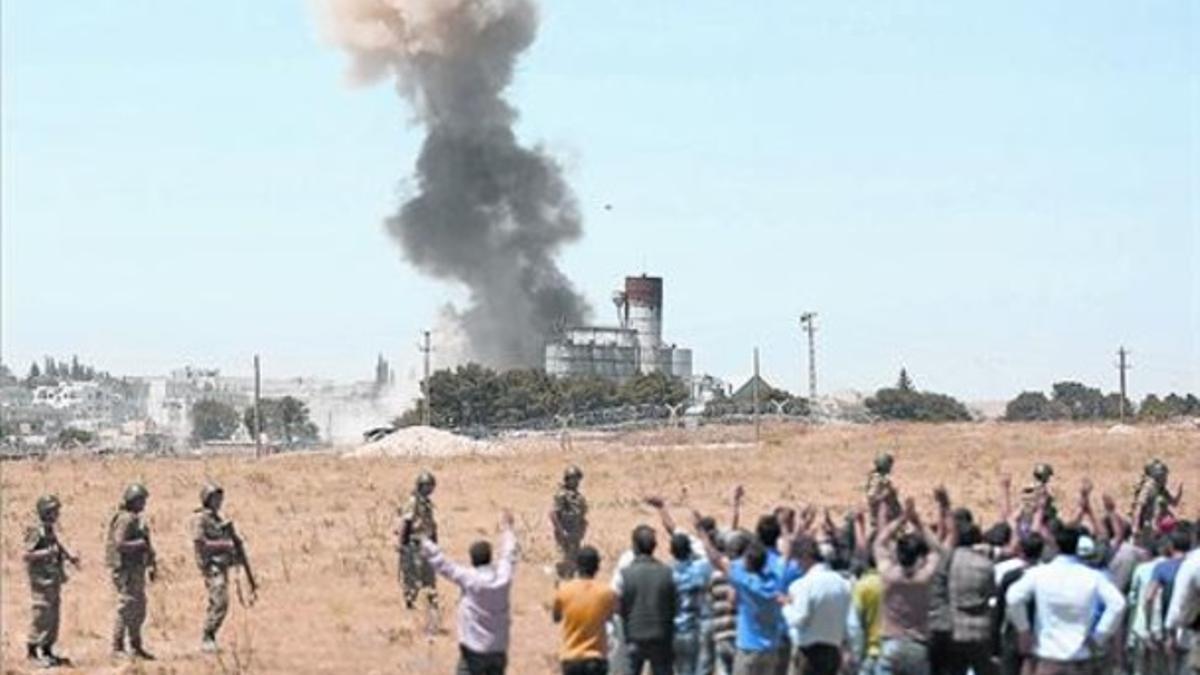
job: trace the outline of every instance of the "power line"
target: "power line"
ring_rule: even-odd
[[[1132,366],[1127,361],[1127,357],[1131,352],[1121,345],[1118,350],[1118,363],[1116,367],[1119,369],[1120,385],[1120,397],[1119,406],[1120,422],[1124,425],[1126,413],[1126,406],[1127,380],[1126,373]]]
[[[421,344],[415,347],[425,356],[425,374],[421,376],[421,424],[425,426],[430,426],[430,352],[434,351],[430,344],[430,331],[426,330],[421,335]]]
[[[816,312],[804,312],[800,317],[800,323],[803,330],[807,333],[808,347],[809,393],[810,402],[815,402],[817,395],[817,381],[815,359],[815,322]]]

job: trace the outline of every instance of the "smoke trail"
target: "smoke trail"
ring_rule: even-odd
[[[534,41],[538,14],[532,0],[326,0],[332,37],[352,56],[351,77],[359,83],[394,76],[399,91],[411,102],[427,133],[416,167],[417,193],[385,222],[409,261],[425,274],[461,282],[470,290],[471,306],[456,315],[466,333],[473,357],[493,366],[540,365],[545,338],[557,322],[580,323],[591,310],[554,261],[561,246],[582,236],[579,208],[558,164],[539,148],[521,147],[512,129],[517,113],[503,98],[517,57]]]

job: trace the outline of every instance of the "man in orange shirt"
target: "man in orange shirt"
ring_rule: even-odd
[[[595,580],[600,564],[600,555],[594,547],[584,546],[576,554],[577,577],[561,584],[556,591],[553,606],[553,618],[556,623],[562,623],[562,644],[560,655],[563,675],[608,675],[606,635],[606,624],[614,613],[617,602],[616,594],[609,585]]]

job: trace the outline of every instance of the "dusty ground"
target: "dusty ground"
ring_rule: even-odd
[[[553,546],[544,514],[564,464],[576,462],[585,469],[584,489],[593,507],[591,541],[604,551],[606,570],[636,523],[653,521],[637,497],[654,492],[726,518],[725,500],[735,482],[746,484],[750,517],[785,499],[842,508],[859,502],[871,457],[883,448],[897,455],[896,482],[929,506],[929,489],[943,481],[955,497],[989,519],[997,507],[997,474],[1008,471],[1022,485],[1035,461],[1052,462],[1060,495],[1075,486],[1085,473],[1125,505],[1144,460],[1158,455],[1172,466],[1172,482],[1186,481],[1184,512],[1196,515],[1200,485],[1200,432],[1190,428],[1143,428],[1121,434],[1102,427],[985,424],[948,426],[795,427],[767,428],[760,448],[749,444],[749,428],[644,433],[620,437],[578,439],[565,452],[554,439],[510,441],[503,456],[417,459],[343,459],[331,456],[194,460],[61,460],[1,464],[3,577],[0,581],[3,673],[22,672],[28,593],[20,556],[20,537],[38,493],[55,491],[64,501],[62,536],[85,561],[65,590],[61,650],[75,659],[79,672],[138,672],[133,666],[111,663],[107,654],[113,599],[102,556],[104,527],[125,483],[143,479],[151,491],[149,511],[161,563],[161,579],[151,590],[146,644],[160,659],[139,672],[407,673],[452,673],[456,644],[452,632],[427,643],[403,608],[393,548],[394,513],[420,467],[427,466],[439,475],[437,500],[444,546],[459,559],[474,538],[494,535],[498,511],[507,505],[517,514],[524,554],[515,585],[515,623],[510,672],[519,675],[553,672],[557,634],[546,609],[552,589]],[[220,637],[224,650],[220,658],[200,656],[197,649],[203,608],[202,583],[194,567],[186,526],[205,476],[219,480],[227,489],[226,509],[244,534],[263,589],[260,604],[248,611],[236,605]],[[452,630],[455,592],[443,585],[445,625]]]

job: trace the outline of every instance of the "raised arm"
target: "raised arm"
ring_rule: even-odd
[[[448,559],[440,549],[437,544],[428,538],[422,537],[420,541],[421,553],[429,562],[433,569],[440,575],[461,587],[465,587],[469,581],[470,575],[467,568]]]
[[[934,490],[933,495],[938,508],[938,537],[940,537],[940,544],[935,548],[951,548],[954,543],[954,529],[952,525],[951,502],[947,489],[943,486],[939,486]],[[917,527],[922,537],[930,541],[934,541],[920,524],[919,516],[913,508],[908,518]]]
[[[500,554],[497,565],[497,576],[503,580],[511,579],[518,558],[518,547],[514,527],[514,517],[509,509],[503,509],[500,520],[501,534]]]
[[[876,536],[873,549],[877,567],[881,574],[885,575],[899,567],[893,543],[896,534],[904,521],[903,517],[893,520],[889,520],[887,514],[887,508],[885,503],[881,502],[877,506],[877,523],[882,525]]]
[[[740,514],[742,502],[744,495],[744,487],[740,484],[735,487],[733,494],[732,501],[731,530],[737,530],[740,526]]]
[[[701,515],[697,512],[693,511],[693,517],[696,522],[696,529],[698,538],[703,545],[705,554],[712,566],[723,573],[728,574],[730,565],[728,559],[722,555],[711,538],[711,533],[697,526]]]
[[[658,496],[649,496],[644,499],[645,503],[655,509],[666,532],[670,535],[674,535],[677,529],[677,525],[666,506],[665,500]]]
[[[1004,522],[1008,521],[1012,513],[1011,477],[1008,473],[1001,476],[1000,484],[1001,490],[1000,510],[998,522]]]

